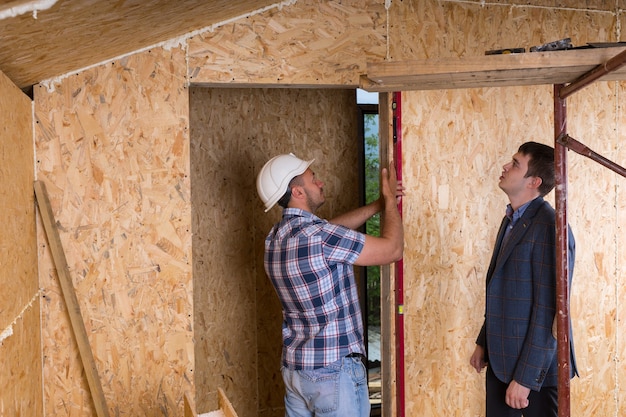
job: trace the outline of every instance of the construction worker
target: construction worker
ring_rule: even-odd
[[[388,264],[401,259],[403,251],[403,228],[396,201],[402,194],[402,187],[398,188],[394,165],[382,170],[381,196],[377,201],[344,214],[329,221],[316,217],[315,212],[325,201],[324,184],[310,168],[314,160],[304,161],[291,154],[283,154],[270,159],[259,172],[257,179],[257,190],[267,212],[278,203],[283,209],[282,219],[271,229],[265,241],[264,267],[281,301],[283,316],[282,374],[286,389],[285,402],[286,417],[309,417],[322,415],[326,417],[367,417],[370,413],[366,370],[363,360],[365,354],[364,331],[352,265],[366,266]],[[378,212],[383,212],[384,221],[380,238],[361,233],[355,230]]]

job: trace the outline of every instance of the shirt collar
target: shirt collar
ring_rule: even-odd
[[[289,208],[289,207],[283,209],[283,215],[282,213],[283,218],[300,217],[301,217],[309,218],[314,219],[318,217],[312,213],[309,212],[298,208]]]
[[[511,225],[515,224],[523,215],[525,211],[533,200],[531,200],[521,206],[516,210],[514,211],[509,203],[508,205],[507,203],[506,212],[506,216],[509,218]]]

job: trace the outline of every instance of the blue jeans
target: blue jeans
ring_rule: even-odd
[[[281,370],[286,390],[285,399],[286,417],[370,417],[370,407],[367,380],[367,370],[359,357],[351,358],[346,357],[326,367],[310,371],[305,370],[297,371],[285,368]]]

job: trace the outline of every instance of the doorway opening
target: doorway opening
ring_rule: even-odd
[[[329,199],[317,213],[320,218],[329,218],[358,206],[360,202],[359,166],[361,157],[358,141],[357,106],[354,89],[268,88],[210,88],[195,86],[190,89],[190,157],[194,318],[194,342],[196,402],[197,409],[216,409],[215,387],[227,385],[229,397],[240,415],[277,416],[284,413],[284,386],[280,372],[282,344],[281,324],[283,319],[279,300],[265,272],[263,264],[264,240],[272,226],[281,219],[281,210],[275,208],[266,213],[257,193],[255,178],[261,167],[271,156],[291,152],[303,159],[316,159],[315,166],[326,186]]]

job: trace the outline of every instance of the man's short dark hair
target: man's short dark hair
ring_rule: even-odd
[[[525,177],[530,177],[532,176],[541,178],[542,182],[538,190],[541,196],[544,196],[550,192],[555,186],[555,174],[554,151],[553,147],[543,144],[531,141],[523,144],[519,147],[518,151],[522,154],[530,157],[528,164],[528,169]]]
[[[291,188],[289,187],[288,186],[287,191],[283,195],[277,202],[279,206],[283,208],[287,208],[289,202],[291,197]]]
[[[291,188],[296,185],[303,185],[303,183],[301,175],[298,175],[290,180],[288,187],[286,191],[283,195],[278,201],[279,206],[283,208],[287,208],[288,205],[291,198]]]

